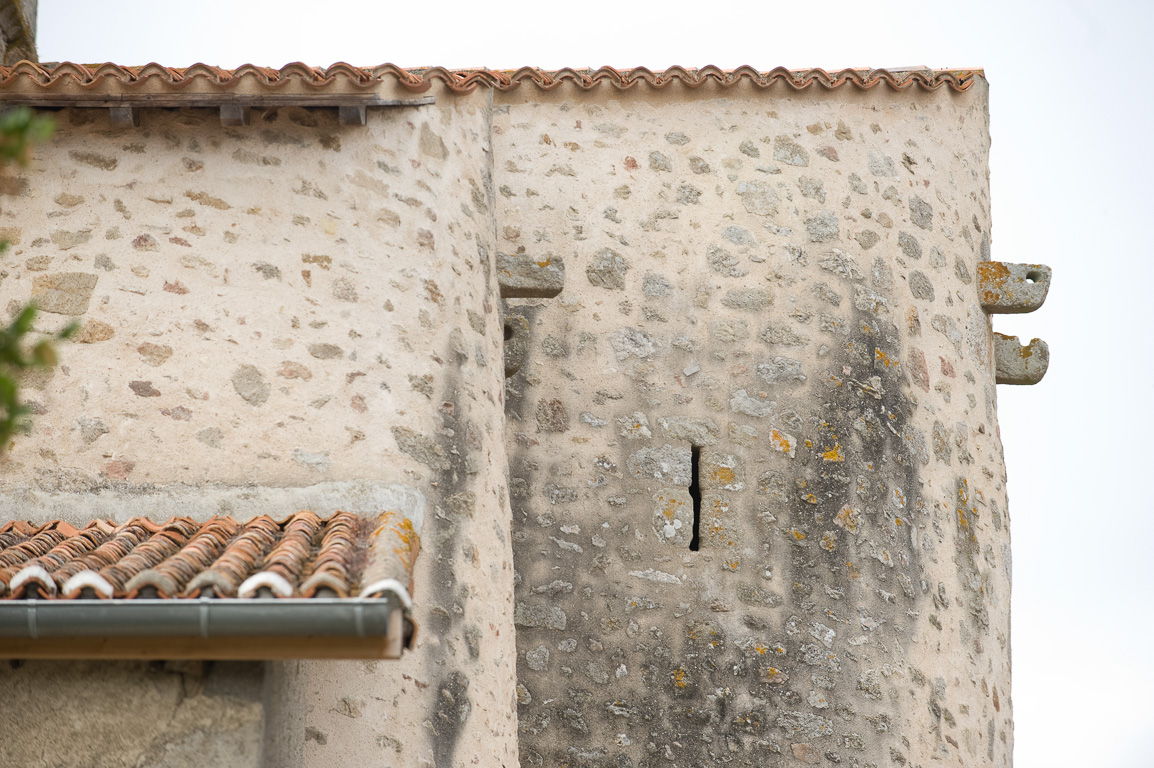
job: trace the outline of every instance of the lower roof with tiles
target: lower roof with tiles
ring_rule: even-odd
[[[243,523],[228,517],[215,517],[203,523],[179,516],[160,523],[138,517],[121,524],[95,519],[81,529],[62,521],[39,524],[17,521],[0,524],[0,600],[37,599],[234,598],[368,598],[392,595],[409,609],[413,568],[420,541],[409,519],[391,512],[372,519],[338,511],[326,519],[305,510],[278,521],[266,514]]]

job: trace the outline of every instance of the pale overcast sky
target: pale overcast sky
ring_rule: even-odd
[[[703,66],[872,67],[922,65],[941,68],[983,67],[991,84],[993,259],[1048,263],[1055,271],[1047,305],[1033,315],[995,317],[996,331],[1047,340],[1053,357],[1047,378],[1036,387],[998,387],[1001,434],[1006,449],[1013,537],[1013,691],[1017,768],[1149,768],[1154,765],[1154,657],[1145,646],[1154,630],[1154,519],[1143,483],[1154,427],[1150,316],[1154,268],[1148,231],[1154,152],[1148,52],[1154,32],[1154,2],[1096,1],[924,3],[875,0],[804,2],[572,2],[523,4],[441,1],[422,3],[198,0],[194,3],[67,0],[40,0],[39,46],[42,59],[93,62],[280,66],[286,63],[483,67]]]

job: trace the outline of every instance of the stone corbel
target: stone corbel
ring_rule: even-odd
[[[1040,264],[1025,264],[985,261],[977,265],[979,298],[984,311],[990,314],[1012,314],[1033,312],[1042,306],[1049,290],[1052,272],[1048,266]],[[1037,337],[1024,347],[1017,337],[994,333],[994,355],[997,384],[1031,385],[1040,382],[1048,369],[1049,353],[1047,344]]]
[[[989,314],[1012,314],[1033,312],[1042,306],[1049,290],[1052,272],[1048,266],[1039,264],[1025,264],[985,261],[977,264],[979,296],[983,309]]]
[[[994,355],[996,371],[996,384],[1032,385],[1041,381],[1047,370],[1049,362],[1049,354],[1048,345],[1042,340],[1034,337],[1028,345],[1023,346],[1018,337],[1005,335],[994,332]]]
[[[563,259],[555,256],[540,257],[523,254],[507,254],[499,252],[497,256],[497,268],[502,304],[502,319],[504,335],[504,357],[505,375],[507,379],[518,372],[526,359],[529,342],[529,322],[524,316],[509,311],[505,300],[512,298],[554,298],[564,289],[565,273]]]
[[[554,298],[564,289],[565,271],[563,260],[556,256],[541,257],[524,254],[511,254],[497,253],[497,268],[501,299],[518,298]]]

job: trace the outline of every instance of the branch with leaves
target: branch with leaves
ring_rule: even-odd
[[[54,367],[58,361],[54,342],[70,337],[77,331],[78,323],[71,323],[60,331],[29,345],[28,336],[34,333],[33,325],[37,312],[34,304],[29,304],[20,310],[11,324],[0,332],[0,454],[7,449],[12,435],[26,424],[30,409],[23,404],[19,395],[20,380],[23,373],[31,369]],[[0,163],[12,161],[22,165],[27,164],[31,147],[47,139],[54,131],[54,122],[48,117],[35,115],[28,107],[19,107],[0,114]],[[9,243],[0,241],[0,254],[7,250]]]

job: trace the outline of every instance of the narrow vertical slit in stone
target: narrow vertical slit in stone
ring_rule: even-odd
[[[699,480],[700,446],[691,446],[691,481],[688,490],[693,503],[693,515],[692,536],[689,547],[691,551],[698,551],[700,547],[700,526],[701,504],[701,493]]]

